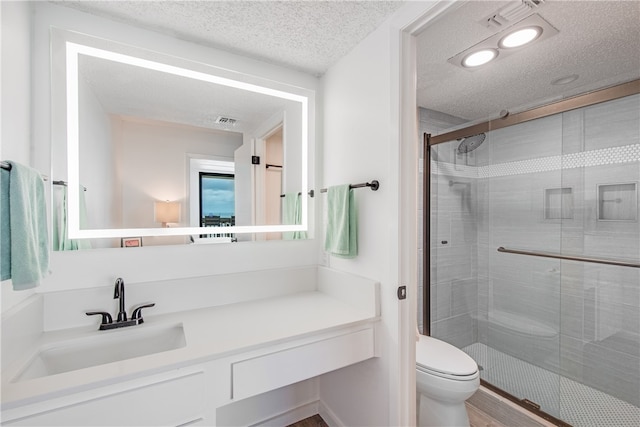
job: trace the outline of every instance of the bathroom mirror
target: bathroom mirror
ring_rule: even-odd
[[[54,186],[54,228],[66,228],[70,239],[122,238],[154,236],[190,236],[186,243],[203,240],[220,241],[251,240],[256,233],[273,238],[304,235],[307,229],[310,128],[313,112],[314,95],[312,91],[240,73],[63,30],[52,30],[52,128],[54,136],[52,155],[52,181],[65,180],[67,186]],[[286,210],[298,209],[297,220],[288,220],[292,215]]]

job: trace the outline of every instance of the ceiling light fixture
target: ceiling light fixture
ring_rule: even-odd
[[[498,51],[495,49],[483,49],[472,53],[466,56],[462,61],[462,65],[470,68],[480,66],[485,64],[495,59],[498,55]]]
[[[532,42],[537,39],[541,35],[543,31],[541,27],[537,26],[532,26],[530,27],[522,28],[512,32],[508,34],[501,39],[498,44],[500,48],[506,49],[520,47]]]
[[[481,66],[497,59],[501,60],[511,55],[524,51],[526,47],[543,40],[547,40],[560,32],[545,20],[539,14],[534,14],[512,25],[508,28],[493,35],[460,52],[446,61],[451,64],[471,72],[475,71],[482,68]]]

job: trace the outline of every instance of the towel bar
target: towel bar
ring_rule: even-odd
[[[378,180],[372,180],[370,183],[368,182],[356,184],[351,184],[349,185],[350,189],[359,188],[370,187],[372,191],[376,191],[378,190],[380,185]],[[310,197],[314,197],[315,193],[314,190],[310,190],[308,193]],[[327,188],[323,188],[319,191],[322,193],[326,193],[327,192]],[[281,193],[280,197],[285,197],[285,195]],[[303,194],[299,192],[298,195],[299,195]]]
[[[377,191],[379,188],[379,181],[375,180],[372,180],[371,183],[368,182],[356,184],[350,184],[350,189],[368,187],[370,187],[372,191]],[[322,193],[326,193],[328,188],[324,188],[319,191]]]

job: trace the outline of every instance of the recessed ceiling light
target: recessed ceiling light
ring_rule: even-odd
[[[497,57],[498,53],[497,49],[482,49],[466,56],[462,61],[462,65],[466,67],[475,67],[486,64]]]
[[[541,27],[536,26],[532,26],[513,31],[508,34],[499,41],[499,48],[514,48],[522,46],[526,44],[530,43],[535,40],[541,35],[543,31]]]
[[[559,78],[556,79],[551,82],[552,85],[565,85],[571,83],[575,81],[579,78],[579,75],[575,74],[571,74],[573,75],[570,75]]]

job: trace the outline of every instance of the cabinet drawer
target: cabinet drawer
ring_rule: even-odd
[[[364,329],[359,331],[335,337],[261,356],[233,363],[231,367],[232,375],[231,399],[241,399],[311,378],[370,358],[374,356],[374,336],[373,329]]]
[[[133,388],[125,388],[120,392],[113,393],[87,400],[78,402],[4,423],[4,425],[19,426],[39,425],[54,426],[87,426],[144,425],[149,426],[158,425],[188,425],[203,416],[204,406],[204,372],[196,372],[187,375]]]

